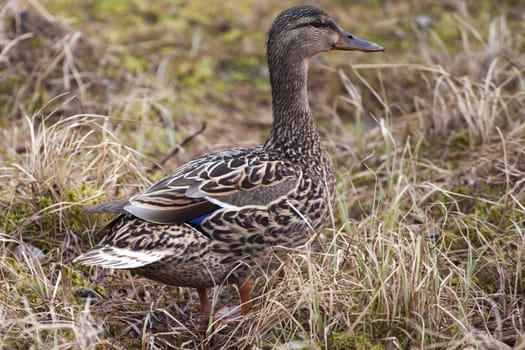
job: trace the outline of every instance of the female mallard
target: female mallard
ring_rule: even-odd
[[[382,47],[344,32],[324,11],[308,6],[299,6],[284,11],[275,20],[268,34],[267,54],[272,92],[273,126],[265,143],[254,148],[223,150],[205,155],[182,166],[143,193],[128,199],[100,204],[87,209],[88,213],[117,213],[122,214],[107,226],[107,234],[96,247],[76,258],[74,262],[111,268],[129,269],[151,279],[170,285],[198,288],[202,315],[206,318],[211,310],[206,290],[227,280],[238,282],[242,315],[251,308],[250,293],[252,284],[249,271],[250,266],[266,266],[272,254],[284,254],[286,250],[277,247],[293,248],[304,244],[327,224],[334,191],[334,173],[332,163],[321,142],[309,109],[306,84],[308,58],[324,51],[336,50],[383,51]]]

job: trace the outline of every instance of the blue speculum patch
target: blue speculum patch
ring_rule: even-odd
[[[209,234],[205,231],[203,230],[201,225],[203,221],[214,213],[214,211],[213,211],[197,217],[187,221],[187,225],[188,224],[200,232],[204,235],[209,238],[211,238]]]
[[[203,220],[210,216],[213,212],[210,212],[192,219],[186,222],[193,226],[199,226],[202,224]]]

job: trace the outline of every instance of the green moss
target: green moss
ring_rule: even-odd
[[[133,74],[136,74],[142,72],[148,68],[149,62],[145,59],[136,57],[132,55],[126,55],[121,57],[121,63],[124,68],[128,71]]]
[[[26,81],[26,77],[24,77],[16,73],[11,73],[13,74],[6,74],[1,76],[0,79],[1,82],[0,87],[0,96],[6,94],[10,94],[25,83]]]
[[[31,215],[32,209],[29,203],[18,203],[8,208],[0,207],[0,215],[4,220],[0,220],[0,224],[3,232],[9,233],[13,231],[24,221]]]
[[[228,31],[221,37],[224,44],[235,44],[241,40],[246,38],[245,34],[243,32],[240,28],[232,28],[232,29]]]
[[[136,1],[120,0],[106,1],[91,1],[91,14],[94,19],[101,18],[106,18],[109,16],[121,15],[118,17],[129,17],[130,13],[133,9],[133,7],[136,3]],[[128,16],[120,16],[124,14]]]
[[[190,89],[194,92],[204,92],[206,85],[213,81],[215,73],[215,61],[213,57],[205,56],[193,61],[186,62],[179,65],[177,71],[177,77],[184,87]]]
[[[107,323],[105,329],[107,334],[112,337],[119,336],[121,332],[121,329],[122,325],[117,323]]]
[[[350,335],[345,332],[333,332],[328,340],[328,348],[335,350],[351,349],[362,350],[384,350],[385,346],[374,341],[372,337],[364,334],[354,335]]]
[[[98,187],[94,184],[89,185],[85,182],[81,182],[78,186],[66,192],[64,196],[66,201],[74,203],[80,202],[83,199],[92,197],[98,191]],[[74,231],[77,232],[81,231],[84,227],[86,220],[86,216],[83,212],[85,206],[79,205],[73,205],[68,208],[67,218],[69,227]],[[91,204],[97,204],[96,202]]]
[[[68,281],[69,281],[72,287],[86,287],[87,283],[82,274],[75,270],[71,267],[67,265],[63,267],[64,274],[68,277]]]
[[[26,42],[27,45],[34,49],[40,49],[44,48],[44,44],[41,39],[37,36],[32,36],[34,37],[29,38]]]
[[[434,24],[434,30],[441,40],[448,43],[453,42],[460,42],[460,33],[457,25],[457,21],[452,14],[448,13],[444,13],[443,15],[439,17],[438,21]]]

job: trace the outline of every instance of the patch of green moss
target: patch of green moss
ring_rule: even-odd
[[[467,243],[463,237],[459,235],[455,232],[449,230],[445,230],[442,236],[442,237],[444,244],[448,249],[453,250],[458,250],[467,248]]]
[[[339,350],[349,349],[364,350],[385,350],[385,344],[378,344],[376,340],[375,342],[372,337],[365,334],[351,335],[345,332],[332,332],[327,342],[330,349]]]
[[[77,187],[71,189],[64,194],[65,200],[69,202],[76,203],[86,198],[92,197],[94,193],[96,193],[98,189],[96,185],[94,184],[89,185],[85,182],[81,182]],[[86,220],[86,215],[83,213],[84,207],[80,205],[74,205],[69,207],[67,215],[68,222],[68,226],[74,231],[80,231],[84,227]]]
[[[463,149],[467,149],[470,145],[471,140],[469,138],[468,130],[466,129],[457,129],[448,135],[448,139],[447,141],[450,146],[456,148]]]
[[[39,88],[31,97],[29,97],[27,101],[25,101],[29,107],[31,111],[31,113],[35,115],[39,115],[41,111],[44,106],[52,106],[48,103],[51,99],[51,94],[49,90]]]
[[[21,76],[21,75],[14,73],[10,73],[12,74],[7,74],[3,75],[0,79],[1,82],[0,87],[0,96],[4,94],[10,94],[17,89],[17,88],[26,83],[26,78]]]
[[[19,225],[31,215],[32,209],[29,203],[19,203],[8,208],[0,207],[0,215],[3,219],[0,223],[3,232],[9,233],[14,231]]]
[[[376,183],[377,179],[377,175],[373,172],[368,170],[364,170],[357,168],[352,168],[344,177],[348,176],[351,180],[353,185],[356,186],[374,185]]]
[[[25,298],[30,301],[32,307],[35,308],[46,304],[47,296],[46,289],[43,283],[45,282],[35,277],[28,269],[28,265],[19,263],[16,259],[8,257],[4,261],[10,266],[10,270],[4,269],[3,274],[4,280],[10,282],[10,293],[13,297],[18,296]],[[14,299],[9,302],[14,302]]]
[[[452,14],[448,13],[444,13],[443,15],[439,17],[433,28],[436,33],[443,42],[451,43],[454,42],[460,42],[461,36],[460,38],[460,33],[458,29],[457,21]],[[450,50],[454,47],[448,46],[446,47]]]
[[[193,61],[185,62],[179,65],[177,71],[177,77],[184,87],[198,92],[205,90],[206,85],[213,81],[215,73],[215,59],[209,56],[204,56]]]
[[[112,337],[120,335],[122,325],[117,323],[107,323],[105,329],[107,334]]]
[[[148,68],[149,64],[149,62],[144,58],[137,57],[132,55],[125,55],[121,57],[121,61],[120,62],[123,67],[128,71],[133,74],[136,74],[142,72]]]

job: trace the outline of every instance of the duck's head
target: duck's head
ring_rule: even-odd
[[[321,10],[317,8],[309,6],[297,6],[284,11],[276,18],[268,34],[267,48],[269,59],[273,54],[282,55],[288,55],[292,54],[304,59],[324,51],[337,50],[355,50],[368,52],[383,51],[384,48],[372,42],[361,39],[351,34],[346,32],[337,25],[331,17]]]

